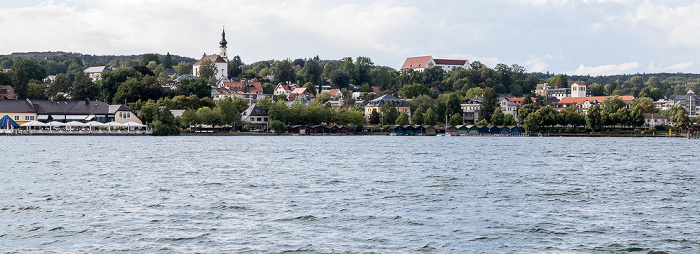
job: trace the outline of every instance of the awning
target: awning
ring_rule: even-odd
[[[84,120],[87,121],[92,121],[95,117],[95,115],[90,115]]]
[[[38,115],[38,120],[48,120],[49,115]]]
[[[67,115],[65,119],[68,120],[75,120],[82,121],[87,120],[85,119],[89,116],[87,115]]]

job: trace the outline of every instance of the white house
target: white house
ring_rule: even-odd
[[[426,68],[439,67],[443,68],[446,72],[451,70],[456,67],[468,69],[469,67],[469,62],[466,60],[444,59],[435,59],[431,56],[421,56],[419,57],[411,57],[407,58],[405,62],[401,68],[401,70],[408,69],[412,69],[418,71],[422,71]]]
[[[89,75],[93,82],[95,82],[101,78],[101,73],[104,71],[111,71],[114,69],[113,68],[106,66],[93,66],[95,67],[90,67],[85,69],[84,72]]]
[[[501,111],[505,114],[509,114],[513,115],[514,118],[517,119],[518,113],[518,105],[514,102],[507,99],[509,98],[504,98],[499,101],[499,105],[501,109]]]

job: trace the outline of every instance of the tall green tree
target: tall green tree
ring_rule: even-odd
[[[370,124],[377,124],[381,123],[381,117],[379,112],[375,110],[372,110],[370,114],[369,120],[368,118]]]
[[[350,73],[349,75],[346,71],[340,69],[336,70],[335,70],[330,73],[330,78],[331,82],[336,88],[340,89],[345,88],[347,89],[351,78]]]
[[[409,117],[407,113],[406,112],[402,112],[396,120],[395,123],[397,125],[408,125],[409,123]]]
[[[213,85],[216,83],[218,74],[218,70],[213,62],[209,60],[205,60],[201,65],[199,69],[199,79],[202,79],[206,81],[211,85]]]
[[[323,73],[323,69],[321,67],[318,63],[318,62],[311,60],[309,60],[305,62],[304,67],[302,70],[302,72],[306,80],[316,86],[322,83],[322,79],[321,77]]]
[[[528,115],[537,111],[537,109],[535,105],[531,103],[527,104],[523,103],[524,105],[521,106],[518,110],[518,117],[520,121],[524,123],[524,121],[527,117]]]
[[[395,103],[388,102],[381,106],[382,120],[383,124],[390,124],[395,122],[398,117],[398,113],[394,104]]]
[[[100,80],[97,81],[97,84],[100,89],[101,93],[101,99],[107,102],[112,102],[113,98],[117,91],[118,87],[122,84],[129,78],[136,78],[137,80],[141,80],[143,76],[140,72],[131,67],[120,67],[113,71],[106,71],[102,73]],[[57,78],[58,81],[58,75]]]
[[[540,130],[543,125],[543,117],[540,112],[539,110],[530,114],[524,119],[523,124],[526,130],[530,132],[535,132],[540,131]]]
[[[643,108],[642,107],[638,105],[639,106],[634,107],[630,115],[630,124],[635,127],[644,125],[645,120],[644,113],[645,113]]]
[[[172,56],[171,56],[168,51],[164,59],[163,63],[163,67],[167,69],[171,69],[173,67],[173,63]]]
[[[27,98],[32,99],[45,99],[45,86],[43,82],[40,82],[35,80],[31,80],[28,85],[28,89]]]
[[[178,63],[178,64],[175,68],[176,71],[178,76],[188,74],[192,74],[192,64],[182,61]]]
[[[566,75],[559,75],[552,77],[550,80],[549,85],[556,88],[568,88],[568,79]]]
[[[463,122],[462,115],[458,113],[454,114],[453,113],[449,120],[449,124],[454,126],[457,125],[461,125]]]
[[[503,125],[508,126],[513,126],[517,125],[517,123],[514,116],[511,114],[505,114]]]
[[[212,86],[208,84],[206,80],[202,79],[182,79],[177,85],[174,92],[178,95],[182,95],[186,96],[195,95],[200,98],[211,97]]]
[[[361,56],[356,58],[355,69],[356,76],[355,74],[356,85],[357,84],[362,84],[371,82],[371,78],[370,71],[374,68],[374,64],[370,58],[368,57],[361,57]]]
[[[417,125],[422,125],[423,123],[423,114],[421,110],[415,110],[412,116],[412,124]]]
[[[277,64],[276,70],[274,72],[274,79],[273,83],[277,84],[279,83],[283,83],[288,81],[290,82],[294,82],[296,77],[296,75],[293,67],[291,63],[287,60],[283,60]]]
[[[159,104],[155,106],[155,112],[152,124],[153,128],[152,134],[157,136],[174,135],[179,135],[180,131],[175,120],[175,119],[167,105]]]
[[[432,108],[429,108],[423,116],[423,124],[428,125],[436,125],[437,123],[437,118],[435,113]]]
[[[78,72],[75,79],[73,86],[72,97],[73,100],[79,100],[90,99],[95,100],[99,97],[100,92],[99,88],[86,73],[82,72]]]
[[[149,62],[153,61],[157,64],[159,64],[161,63],[160,58],[161,57],[156,54],[152,53],[148,53],[146,54],[142,54],[140,60],[140,65],[142,66],[146,66],[150,63]]]
[[[504,117],[504,115],[500,107],[496,107],[496,108],[494,111],[492,116],[491,117],[491,124],[496,125],[503,125],[505,115]]]
[[[676,112],[671,116],[669,120],[674,123],[674,129],[679,132],[680,132],[688,128],[690,121],[687,111],[683,107],[678,105],[677,107],[676,105],[674,110],[672,110]]]
[[[62,73],[58,73],[60,74],[57,74],[55,80],[51,84],[48,89],[47,94],[49,98],[53,98],[55,96],[59,93],[67,93],[69,92],[70,84],[68,79],[66,75]]]
[[[598,132],[602,130],[604,125],[604,122],[601,113],[601,108],[599,105],[595,105],[589,108],[585,118],[586,120],[586,125],[594,132]]]
[[[493,89],[491,88],[488,88],[484,89],[484,94],[483,101],[481,105],[480,114],[479,114],[482,119],[487,119],[487,121],[491,121],[491,116],[495,110],[496,108],[497,101],[496,100],[498,96],[497,92]]]
[[[28,85],[30,80],[43,80],[46,76],[46,69],[41,65],[40,65],[38,60],[31,58],[22,58],[14,62],[11,69],[13,76],[13,86],[15,93],[17,99],[26,99],[28,92]]]

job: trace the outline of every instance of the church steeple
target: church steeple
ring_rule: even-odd
[[[220,42],[220,56],[225,60],[228,62],[227,49],[227,42],[225,38],[225,29],[222,28],[222,37]]]

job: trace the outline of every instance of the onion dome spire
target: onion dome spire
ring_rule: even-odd
[[[226,39],[225,38],[225,31],[226,30],[222,29],[222,38],[220,42],[220,47],[226,47],[227,43]]]

